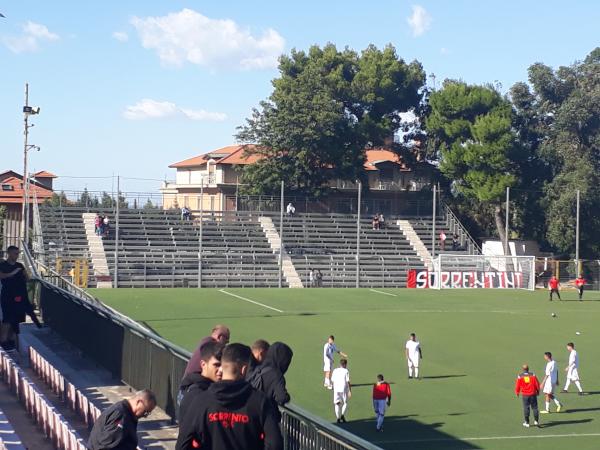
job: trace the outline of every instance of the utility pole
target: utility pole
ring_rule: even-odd
[[[283,279],[282,281],[283,275],[283,236],[284,204],[284,182],[282,179],[281,183],[280,200],[280,228],[279,232],[280,236],[279,235],[280,241],[279,251],[278,270],[278,287],[282,289]]]
[[[432,259],[435,258],[436,250],[436,216],[437,212],[436,211],[437,201],[436,196],[437,198],[437,187],[434,183],[433,190],[433,195],[432,218],[432,246],[431,253]]]
[[[121,176],[117,175],[117,193],[115,215],[115,250],[114,273],[114,287],[118,289],[119,277],[118,269],[119,261],[119,252],[120,218],[120,206],[119,202],[120,188],[120,177]]]
[[[510,196],[510,187],[506,186],[506,194],[505,217],[505,231],[504,248],[504,252],[506,256],[510,256],[509,239],[509,218]]]
[[[361,209],[362,187],[362,182],[358,179],[358,191],[357,198],[358,196],[357,212],[356,235],[356,288],[360,288],[360,243],[361,221]]]
[[[25,243],[25,245],[28,245],[28,131],[30,126],[28,122],[29,112],[29,94],[28,83],[25,84],[25,105],[23,109],[24,115],[24,158],[23,181],[23,194],[22,217],[22,227],[21,236]]]
[[[199,239],[198,243],[199,247],[198,256],[198,288],[202,288],[202,272],[203,242],[203,220],[204,194],[203,184],[204,184],[203,177],[201,177],[200,200],[200,211],[199,234]]]
[[[576,276],[579,277],[580,273],[579,253],[580,233],[580,190],[578,189],[576,193],[576,253],[575,257],[576,269]]]

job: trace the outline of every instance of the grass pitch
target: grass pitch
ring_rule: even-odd
[[[258,338],[284,341],[294,349],[294,359],[287,378],[293,402],[333,422],[332,392],[323,388],[322,349],[328,335],[334,334],[339,348],[348,353],[353,393],[349,406],[345,428],[386,449],[562,449],[572,447],[581,450],[600,448],[600,376],[599,341],[600,293],[587,292],[585,302],[577,302],[575,293],[563,292],[563,301],[548,302],[546,292],[461,290],[347,289],[119,289],[93,291],[106,303],[152,328],[163,337],[191,350],[215,323],[225,323],[232,329],[232,341],[249,343]],[[522,363],[527,362],[542,380],[544,367],[543,352],[552,351],[560,367],[559,376],[562,390],[567,360],[566,344],[573,340],[580,355],[580,374],[587,396],[577,396],[572,385],[570,394],[559,394],[564,413],[542,416],[542,429],[522,428],[521,402],[513,394],[514,381]],[[371,387],[378,373],[383,373],[392,386],[393,402],[386,416],[385,433],[376,433],[371,401]],[[408,380],[403,346],[409,333],[415,331],[423,346],[422,381]]]

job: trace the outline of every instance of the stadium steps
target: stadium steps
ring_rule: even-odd
[[[281,238],[270,217],[261,216],[263,217],[259,217],[259,222],[274,254],[278,254],[281,250],[282,264],[282,272],[291,288],[303,288],[302,280],[300,278],[288,253],[282,245]]]
[[[433,268],[431,253],[427,249],[418,235],[415,231],[411,224],[408,220],[398,219],[396,223],[404,235],[410,243],[412,247],[419,256],[424,263],[428,270],[432,270]]]
[[[110,275],[102,238],[96,233],[95,226],[95,219],[96,215],[93,213],[83,213],[82,216],[91,257],[94,274],[97,280],[97,288],[112,288],[112,282],[105,280],[110,277]]]

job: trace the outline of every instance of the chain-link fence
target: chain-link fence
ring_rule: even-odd
[[[536,261],[536,286],[540,288],[547,288],[548,282],[552,276],[556,276],[563,287],[564,288],[575,288],[575,281],[579,273],[584,278],[586,287],[593,290],[600,290],[600,260],[579,260],[578,262],[574,260],[557,260],[549,258],[538,258]]]

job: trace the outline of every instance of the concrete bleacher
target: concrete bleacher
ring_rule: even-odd
[[[436,234],[435,239],[436,251],[436,255],[441,253],[448,254],[464,255],[468,254],[468,242],[466,238],[460,234],[457,233],[459,246],[455,249],[452,248],[452,240],[453,234],[443,217],[439,217],[436,221]],[[408,218],[413,228],[427,249],[431,252],[432,246],[432,233],[433,219],[430,217],[410,217]],[[441,249],[439,236],[442,231],[445,233],[446,237],[445,246],[444,250]]]
[[[322,271],[324,287],[353,287],[356,283],[356,239],[357,229],[355,216],[335,214],[303,214],[284,218],[283,237],[286,250],[290,255],[298,272],[307,286],[310,269]],[[374,230],[370,218],[363,218],[360,225],[360,277],[361,287],[405,287],[407,271],[412,268],[424,268],[423,262],[412,248],[398,227],[394,225],[394,220],[386,220],[385,228]],[[278,229],[280,225],[279,216],[273,216],[273,220]]]

